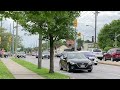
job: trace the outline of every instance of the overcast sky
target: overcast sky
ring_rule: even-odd
[[[82,39],[84,35],[84,40],[88,40],[87,39],[91,40],[91,37],[94,36],[94,31],[95,21],[95,17],[94,12],[96,11],[83,11],[78,19],[78,25],[77,30],[82,33]],[[100,30],[104,25],[109,23],[113,20],[115,20],[120,19],[120,11],[99,11],[100,13],[98,14],[97,21],[97,36]],[[19,27],[19,35],[22,37],[23,41],[24,42],[22,42],[25,47],[35,47],[37,45],[38,47],[38,35],[34,35],[30,36],[24,34],[29,32],[23,31],[21,27]],[[3,21],[3,27],[7,29],[8,29],[9,32],[10,30],[10,23],[13,24],[13,21],[9,19],[10,20]],[[91,26],[86,26],[86,25],[90,25]],[[11,28],[12,31],[14,29],[12,28]]]

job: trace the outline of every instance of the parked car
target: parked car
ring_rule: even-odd
[[[116,61],[120,61],[120,48],[113,48],[107,51],[109,52],[105,53],[104,52],[103,59],[103,60],[107,61],[106,60]]]
[[[94,48],[96,49],[92,49],[93,54],[99,59],[102,60],[103,58],[103,53],[101,49]]]
[[[18,58],[26,58],[26,56],[25,52],[18,52],[17,55]]]
[[[65,52],[67,53],[63,53],[63,54],[60,58],[59,64],[60,70],[67,70],[69,72],[76,70],[88,70],[88,72],[91,72],[93,68],[93,66],[92,61],[87,58],[80,52]]]
[[[93,64],[97,65],[98,64],[98,60],[94,54],[90,51],[78,51],[84,54],[86,58],[90,59],[93,63]]]

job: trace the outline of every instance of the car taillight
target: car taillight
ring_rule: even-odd
[[[118,54],[114,53],[111,55],[115,58],[118,56],[116,55]]]

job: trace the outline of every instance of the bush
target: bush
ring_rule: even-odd
[[[108,50],[112,48],[113,47],[105,47],[104,50],[105,51],[107,52]]]

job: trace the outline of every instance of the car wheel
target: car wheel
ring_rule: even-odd
[[[97,63],[93,63],[96,65],[97,65]]]
[[[63,70],[61,63],[59,63],[59,66],[60,70]]]
[[[67,72],[71,72],[70,66],[71,65],[67,64]]]
[[[91,70],[88,70],[88,72],[92,72],[92,68]]]

